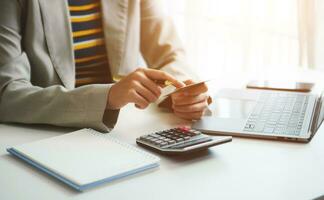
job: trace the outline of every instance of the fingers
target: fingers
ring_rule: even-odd
[[[185,84],[183,82],[179,81],[169,74],[165,72],[159,70],[147,69],[142,69],[146,75],[146,76],[152,80],[161,80],[165,81],[166,80],[172,82],[175,87],[180,88],[185,86]]]
[[[187,85],[190,85],[195,83],[196,82],[190,79],[187,80],[186,80],[183,82]]]
[[[208,99],[209,95],[207,94],[208,88],[206,84],[205,83],[201,83],[188,88],[184,88],[178,92],[172,94],[172,105],[175,115],[176,115],[181,118],[189,120],[198,120],[203,116],[205,111],[208,107]],[[194,81],[190,80],[186,80],[184,84],[189,85],[194,84]]]
[[[189,105],[173,105],[173,110],[179,112],[185,113],[189,113],[203,111],[208,107],[208,104],[206,100],[193,104]]]
[[[203,115],[208,106],[208,101],[207,103],[208,95],[205,93],[195,96],[174,95],[172,96],[173,106],[172,105],[175,114],[179,117],[184,119],[191,120],[199,120]]]
[[[161,88],[151,80],[143,73],[135,73],[134,75],[134,79],[132,83],[132,87],[136,90],[136,92],[144,98],[149,102],[151,103],[156,101],[159,97],[161,94]]]
[[[157,70],[149,69],[145,69],[141,68],[143,69],[138,69],[122,79],[120,81],[113,85],[109,93],[109,97],[107,103],[108,108],[118,109],[129,103],[135,103],[136,107],[143,109],[147,107],[151,103],[156,101],[160,97],[161,93],[161,87],[155,82],[156,80],[165,81],[169,81],[173,83],[177,87],[181,87],[186,85],[180,81],[178,81],[172,76],[165,72]]]
[[[177,106],[188,105],[194,104],[199,102],[206,101],[208,98],[209,97],[207,93],[202,93],[198,95],[194,96],[186,96],[181,93],[177,94],[173,94],[172,96],[172,99],[173,105]]]
[[[158,98],[159,96],[155,94],[151,91],[145,87],[140,83],[136,82],[134,86],[134,88],[138,94],[142,96],[142,97],[146,99],[146,101],[152,103],[150,102],[155,102]]]
[[[149,90],[153,93],[155,94],[155,96],[159,97],[161,94],[161,87],[150,79],[144,74],[140,74],[137,76],[139,76],[138,78],[140,83]]]
[[[135,103],[136,107],[140,108],[141,109],[145,109],[149,104],[149,102],[134,90],[132,90],[129,95],[130,95],[131,98],[131,102]]]

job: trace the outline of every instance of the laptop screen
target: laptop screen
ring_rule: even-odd
[[[316,129],[314,130],[318,131],[317,130],[320,126],[324,119],[324,102],[323,104],[324,96],[324,91],[321,95],[320,102],[319,100],[320,106],[320,110],[317,122],[316,123],[316,127],[315,125]]]

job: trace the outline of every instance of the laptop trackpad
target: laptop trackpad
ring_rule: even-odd
[[[212,117],[223,118],[228,118],[247,119],[252,110],[255,105],[256,101],[252,100],[235,99],[223,98],[217,98],[217,97],[213,99],[213,104],[209,105],[212,112]]]
[[[252,110],[255,105],[256,101],[253,99],[240,99],[230,98],[218,97],[214,97],[213,102],[210,106],[211,111],[213,115],[204,117],[193,125],[193,127],[202,130],[220,132],[241,132],[245,125],[247,119]]]

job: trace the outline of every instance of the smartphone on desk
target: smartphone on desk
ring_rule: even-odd
[[[312,88],[314,87],[314,83],[301,82],[297,82],[291,81],[293,82],[287,81],[272,81],[266,80],[264,81],[250,81],[247,85],[246,87],[250,89],[254,89],[271,90],[291,91],[294,92],[311,92]]]

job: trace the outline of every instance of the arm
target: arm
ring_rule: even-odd
[[[148,66],[168,72],[184,82],[187,85],[194,83],[191,79],[196,78],[189,66],[185,61],[185,52],[178,38],[173,24],[160,10],[161,6],[159,6],[156,0],[141,0],[141,52],[148,65]],[[208,89],[206,85],[202,85],[191,92],[186,93],[188,94],[180,93],[175,94],[161,102],[160,106],[172,109],[176,115],[182,118],[190,120],[196,120],[201,118],[207,108],[208,104],[211,100],[207,93],[206,93]]]
[[[185,52],[183,47],[178,37],[174,26],[171,20],[162,14],[161,7],[156,0],[142,0],[141,3],[141,41],[140,39],[141,52],[143,56],[149,67],[162,70],[167,72],[173,75],[182,81],[193,78],[194,74],[185,60]]]
[[[47,87],[40,87],[36,86],[31,83],[31,66],[28,59],[28,55],[24,51],[21,45],[22,37],[22,6],[18,1],[12,0],[1,0],[0,5],[0,121],[5,122],[34,123],[49,124],[61,126],[76,127],[88,127],[107,132],[113,127],[117,119],[118,111],[105,110],[107,102],[107,97],[111,85],[91,85],[69,90],[60,85],[55,85]]]

